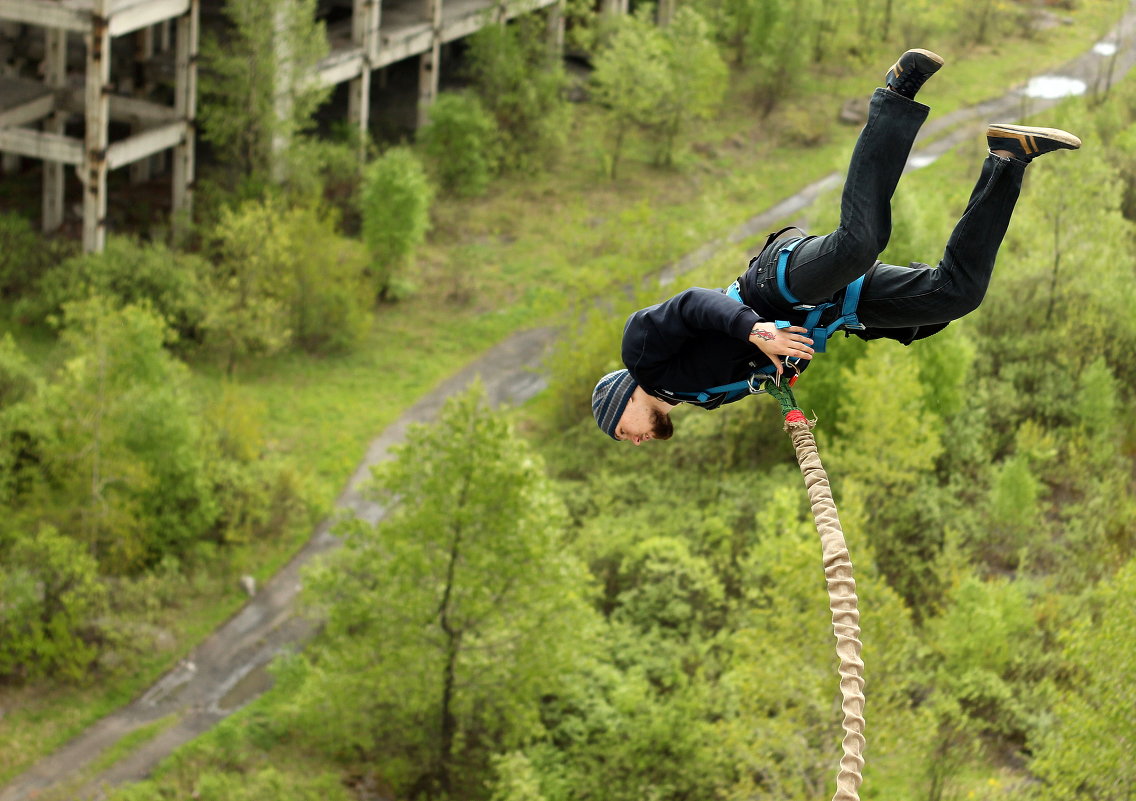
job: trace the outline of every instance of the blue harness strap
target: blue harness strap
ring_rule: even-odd
[[[839,316],[824,327],[819,324],[824,312],[836,304],[826,301],[816,305],[804,304],[789,291],[787,279],[789,257],[794,249],[806,239],[798,238],[784,245],[778,252],[775,277],[778,289],[785,301],[793,305],[794,310],[808,312],[802,326],[808,330],[808,335],[813,341],[813,348],[816,353],[824,353],[829,338],[840,329],[862,330],[866,327],[858,319],[857,310],[865,277],[859,277],[845,288]],[[776,375],[776,368],[771,364],[756,370],[748,379],[706,389],[699,392],[677,392],[672,394],[677,397],[688,397],[703,403],[713,396],[722,393],[727,394],[722,403],[731,402],[745,395],[758,392],[757,384]],[[724,293],[738,303],[743,303],[739,281],[734,281]],[[778,320],[774,323],[779,330],[793,325],[788,321]],[[785,359],[786,364],[795,368],[797,359]]]
[[[845,288],[839,316],[826,326],[818,325],[824,312],[836,304],[829,302],[813,305],[801,303],[789,290],[787,277],[790,254],[806,239],[800,238],[791,241],[780,249],[777,256],[775,277],[778,290],[786,302],[793,305],[794,310],[808,312],[802,326],[808,330],[808,335],[813,341],[814,351],[818,353],[826,352],[826,344],[831,335],[842,328],[853,330],[862,330],[866,327],[858,320],[857,309],[864,282],[864,275],[857,279]],[[735,281],[725,293],[737,302],[742,302],[739,282]],[[775,322],[778,329],[792,325],[787,321],[779,320]]]

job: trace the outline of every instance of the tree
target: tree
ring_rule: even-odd
[[[224,36],[206,36],[202,44],[201,105],[198,115],[205,140],[218,150],[219,159],[237,175],[262,181],[270,177],[279,158],[275,155],[310,124],[311,115],[331,93],[308,75],[327,51],[327,38],[322,23],[316,21],[317,0],[226,0],[224,13],[229,26]]]
[[[609,169],[612,178],[616,176],[626,134],[634,128],[643,131],[654,145],[654,162],[663,166],[672,164],[679,139],[693,120],[709,118],[717,109],[725,91],[727,70],[710,35],[709,25],[693,8],[682,7],[667,28],[659,29],[650,17],[650,7],[644,7],[633,16],[618,18],[613,34],[597,55],[592,77],[595,101],[606,109],[613,140]]]
[[[252,355],[270,355],[284,348],[290,338],[288,298],[293,294],[292,277],[286,267],[291,257],[290,243],[276,236],[278,216],[282,211],[276,203],[253,201],[235,210],[225,209],[211,236],[215,267],[205,321],[206,344],[220,354],[231,376],[242,359]]]
[[[594,101],[605,109],[612,138],[611,154],[608,166],[610,177],[616,178],[626,136],[633,128],[656,128],[662,126],[666,117],[664,110],[666,98],[672,90],[673,77],[664,38],[644,9],[634,15],[620,18],[610,39],[596,55],[592,77]]]
[[[550,48],[540,15],[528,14],[508,25],[487,25],[469,38],[469,68],[474,90],[484,107],[495,119],[500,138],[501,166],[521,172],[540,172],[550,162],[557,158],[567,139],[570,122],[570,111],[564,92],[567,81],[559,55]]]
[[[871,530],[873,546],[882,570],[893,586],[914,608],[933,594],[936,586],[935,565],[942,543],[942,525],[930,526],[924,505],[934,496],[926,490],[942,449],[942,421],[926,405],[927,394],[918,377],[918,367],[896,342],[876,341],[853,369],[842,369],[841,391],[845,394],[841,422],[835,427],[839,435],[828,452],[832,473],[864,490],[873,511]]]
[[[0,679],[31,679],[49,676],[75,681],[83,678],[97,656],[98,616],[106,610],[107,588],[98,579],[98,564],[79,542],[60,534],[51,526],[43,526],[36,533],[22,536],[0,570],[0,671]]]
[[[429,110],[429,123],[418,133],[441,187],[463,196],[477,196],[485,192],[498,161],[496,120],[485,111],[476,96],[464,93],[442,93]]]
[[[104,572],[131,572],[152,564],[166,554],[180,555],[216,521],[219,511],[205,472],[199,424],[187,390],[187,369],[164,349],[169,330],[152,312],[130,305],[117,310],[99,298],[65,307],[65,326],[61,335],[65,361],[61,373],[44,392],[43,403],[53,427],[43,456],[57,486],[64,522],[58,527],[83,541]]]
[[[1112,577],[1102,582],[1090,595],[1074,622],[1062,634],[1063,654],[1071,673],[1055,706],[1052,721],[1041,734],[1031,768],[1044,782],[1036,788],[1040,797],[1052,801],[1073,801],[1086,798],[1114,801],[1131,798],[1136,782],[1136,766],[1132,759],[1132,688],[1136,682],[1136,654],[1130,646],[1132,630],[1136,625],[1136,561],[1131,560]]]
[[[412,261],[414,251],[424,241],[429,225],[429,210],[434,194],[422,164],[412,151],[404,147],[394,147],[366,167],[360,198],[363,238],[371,254],[371,266],[376,295],[381,298],[390,297],[402,273]]]
[[[727,69],[712,38],[709,25],[692,7],[684,6],[678,10],[670,24],[663,31],[670,75],[671,91],[664,96],[662,123],[656,135],[656,163],[669,166],[673,161],[676,142],[692,121],[711,117],[720,104],[725,91],[728,76]]]
[[[487,409],[483,391],[477,388],[447,403],[436,425],[414,428],[394,459],[376,470],[376,488],[389,509],[387,519],[376,525],[357,520],[346,527],[344,548],[309,574],[309,597],[326,615],[326,630],[314,650],[285,670],[284,680],[295,687],[290,713],[296,727],[335,756],[382,762],[386,776],[405,796],[482,798],[492,752],[517,748],[539,732],[539,699],[556,690],[561,675],[586,649],[589,615],[586,608],[587,586],[583,569],[563,548],[564,512],[542,474],[542,468],[502,415]]]
[[[807,33],[821,26],[815,24],[819,6],[828,5],[811,2],[785,3],[780,0],[722,0],[715,9],[716,29],[723,40],[734,64],[750,68],[754,91],[754,102],[763,114],[769,114],[780,99],[790,95],[806,73],[805,68],[815,51],[807,43]]]

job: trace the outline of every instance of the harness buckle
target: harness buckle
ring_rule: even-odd
[[[770,381],[779,386],[776,374],[772,375],[754,372],[747,380],[747,383],[750,394],[763,394],[769,391],[763,387],[765,381]]]

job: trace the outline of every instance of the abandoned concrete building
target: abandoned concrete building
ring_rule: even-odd
[[[129,167],[130,183],[146,183],[157,169],[168,173],[173,213],[191,209],[195,172],[198,49],[203,13],[219,15],[223,0],[0,0],[0,172],[16,172],[25,158],[42,162],[42,228],[57,231],[69,214],[80,216],[84,251],[102,251],[107,237],[108,171]],[[418,83],[417,114],[419,125],[439,90],[441,48],[485,26],[550,6],[550,33],[555,41],[563,42],[562,0],[322,0],[319,14],[327,21],[328,55],[317,64],[313,78],[325,86],[347,85],[347,116],[365,132],[370,124],[372,75],[397,63],[417,59]],[[74,168],[83,201],[67,206],[65,168]]]

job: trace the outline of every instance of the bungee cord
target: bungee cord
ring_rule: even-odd
[[[833,801],[859,801],[858,790],[862,780],[864,737],[864,685],[858,608],[851,562],[826,473],[823,467],[811,429],[815,421],[809,421],[799,408],[788,383],[777,385],[767,380],[765,390],[779,402],[804,480],[822,548],[822,555],[839,664],[838,670],[842,701],[844,738]]]

